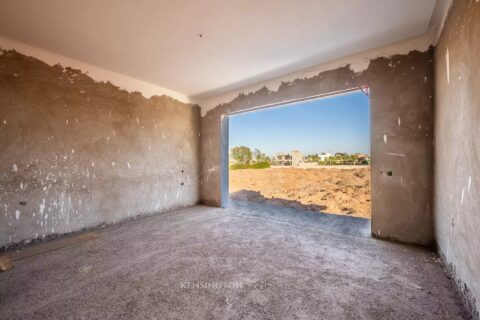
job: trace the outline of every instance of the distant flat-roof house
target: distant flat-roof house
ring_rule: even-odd
[[[291,166],[292,164],[292,158],[290,154],[286,153],[277,153],[273,158],[272,162],[273,162],[274,165],[279,166]]]
[[[301,166],[304,162],[303,154],[299,151],[295,150],[290,153],[278,153],[274,156],[272,161],[273,165],[280,166]]]
[[[363,164],[369,164],[370,160],[370,156],[367,154],[366,154],[359,153],[355,154],[357,158],[357,162],[358,161]]]
[[[331,153],[321,153],[319,156],[319,160],[322,161],[324,161],[329,158],[335,156]]]

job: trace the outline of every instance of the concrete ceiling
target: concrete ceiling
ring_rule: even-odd
[[[286,0],[265,1],[251,0],[74,0],[0,0],[0,35],[11,39],[183,93],[195,99],[204,98],[334,59],[426,33],[436,5],[436,0],[304,0],[300,1]]]

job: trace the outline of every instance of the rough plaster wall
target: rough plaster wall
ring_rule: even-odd
[[[175,91],[171,90],[115,72],[108,70],[70,58],[34,47],[6,38],[0,36],[0,48],[7,50],[14,50],[20,53],[28,56],[32,56],[52,66],[59,64],[81,70],[89,75],[93,80],[101,82],[106,81],[111,83],[120,88],[133,92],[139,92],[144,96],[148,98],[156,95],[161,96],[166,95],[185,103],[191,103],[190,99],[185,95]]]
[[[435,33],[430,32],[423,35],[387,45],[382,47],[373,49],[344,57],[305,69],[303,69],[287,75],[241,88],[218,95],[196,101],[195,102],[201,106],[201,113],[203,117],[209,110],[221,104],[229,102],[234,99],[240,94],[254,92],[266,87],[271,91],[277,91],[282,83],[287,82],[291,82],[296,79],[311,78],[325,71],[332,70],[348,65],[354,72],[359,73],[365,71],[368,67],[371,61],[381,57],[388,57],[393,55],[406,54],[412,51],[417,50],[423,52],[428,50],[435,40]]]
[[[433,150],[432,141],[433,105],[432,100],[433,48],[423,52],[413,51],[407,54],[372,60],[365,71],[356,73],[348,66],[322,72],[315,76],[283,83],[276,92],[266,88],[247,94],[242,94],[233,100],[208,111],[201,119],[201,166],[202,180],[201,185],[202,199],[204,203],[217,206],[221,205],[221,154],[229,151],[221,148],[221,119],[223,115],[256,107],[356,88],[362,85],[368,85],[371,91],[372,139],[371,147],[372,161],[372,232],[377,236],[406,242],[430,245],[433,239],[432,232],[432,203]],[[382,171],[393,170],[393,176],[382,175]],[[223,182],[228,184],[228,178],[223,175]]]
[[[437,46],[435,56],[435,187],[434,195],[435,233],[439,251],[450,266],[452,271],[474,310],[473,302],[476,300],[477,317],[480,310],[480,180],[480,20],[480,2],[476,0],[460,0],[453,3]]]
[[[196,204],[199,196],[199,108],[184,104],[165,96],[146,99],[140,93],[128,93],[108,83],[99,83],[78,71],[58,66],[50,66],[36,59],[11,51],[0,51],[0,247],[21,241],[44,237],[49,234],[70,232],[104,223],[114,222],[143,213],[152,213]]]

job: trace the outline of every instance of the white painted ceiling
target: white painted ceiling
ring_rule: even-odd
[[[0,35],[11,39],[183,93],[194,98],[204,98],[324,62],[426,33],[436,4],[435,0],[152,0],[0,0]]]

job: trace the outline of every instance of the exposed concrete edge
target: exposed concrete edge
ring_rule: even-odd
[[[53,240],[62,239],[85,233],[98,231],[112,226],[129,224],[135,221],[161,215],[173,214],[178,211],[201,205],[202,205],[198,200],[197,203],[192,205],[178,206],[160,211],[155,211],[141,212],[136,215],[113,220],[109,220],[98,223],[95,223],[70,232],[60,233],[52,233],[48,234],[43,237],[25,239],[17,242],[9,243],[0,246],[0,255],[7,254],[11,252],[23,249]]]
[[[165,95],[187,104],[192,103],[187,95],[140,80],[86,63],[60,55],[38,48],[6,38],[0,36],[0,48],[4,50],[14,50],[27,56],[31,56],[46,63],[51,66],[59,64],[63,66],[81,70],[86,73],[94,80],[99,82],[108,81],[122,89],[132,92],[139,92],[147,98],[154,96],[160,96]]]
[[[28,247],[23,250],[17,250],[9,255],[14,261],[26,259],[37,255],[41,255],[50,252],[70,247],[92,240],[99,238],[101,236],[95,232],[86,232],[69,237],[65,237],[50,242],[40,243],[37,245]]]
[[[8,255],[0,255],[0,272],[4,272],[10,270],[14,268],[14,263],[12,258]]]
[[[444,266],[444,270],[448,275],[454,282],[459,298],[469,314],[473,320],[480,320],[480,304],[476,300],[470,289],[469,289],[467,285],[460,277],[456,271],[455,266],[447,261],[446,256],[439,249],[438,252]]]
[[[240,95],[247,94],[255,92],[264,87],[271,91],[277,91],[282,83],[291,82],[297,79],[305,79],[313,77],[323,72],[347,66],[356,73],[360,73],[368,69],[371,61],[380,57],[388,57],[400,54],[407,54],[412,51],[416,50],[422,52],[426,52],[434,42],[434,33],[430,32],[423,35],[385,46],[360,53],[341,58],[280,77],[258,83],[209,98],[193,101],[201,107],[201,115],[205,116],[208,111],[220,105],[230,102]]]
[[[430,243],[410,242],[406,242],[396,237],[388,236],[383,236],[376,234],[372,231],[371,236],[371,238],[381,241],[384,241],[390,243],[394,243],[412,247],[419,248],[435,253],[436,251],[435,243]]]

